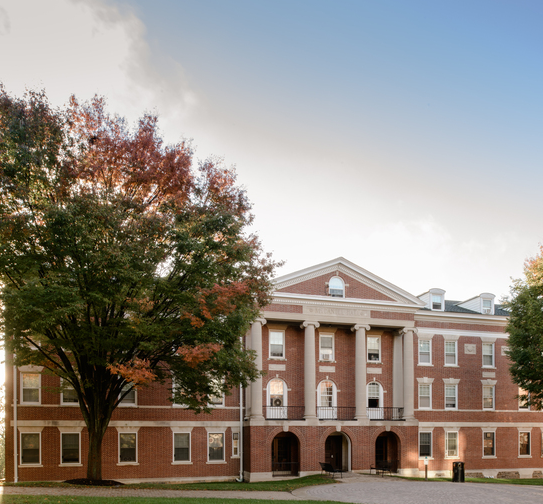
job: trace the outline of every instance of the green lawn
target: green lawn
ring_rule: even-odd
[[[298,488],[332,483],[337,482],[326,476],[315,475],[300,478],[277,481],[270,481],[250,483],[238,483],[234,481],[224,482],[212,482],[173,484],[174,483],[144,483],[123,485],[123,488],[146,489],[154,489],[190,490],[243,491],[279,491],[290,492]],[[65,483],[47,482],[22,482],[18,483],[5,483],[6,486],[45,487],[73,487],[74,485]]]
[[[83,497],[61,496],[32,496],[10,495],[4,495],[0,497],[1,504],[39,504],[43,503],[50,504],[165,504],[238,504],[242,502],[242,504],[314,504],[314,501],[299,500],[295,501],[287,500],[266,500],[244,499],[241,501],[236,499],[196,498],[151,498],[129,497]],[[320,501],[321,504],[341,504],[334,501]]]

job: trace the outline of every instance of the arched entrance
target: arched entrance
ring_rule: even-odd
[[[273,476],[296,476],[299,472],[299,443],[297,437],[293,434],[289,432],[281,432],[272,440],[272,472]]]
[[[387,462],[390,464],[391,472],[397,472],[400,465],[400,442],[398,436],[392,432],[383,432],[377,437],[375,445],[375,460],[376,466],[382,465],[383,462]]]
[[[351,453],[350,446],[350,441],[347,436],[340,432],[336,432],[328,436],[325,442],[325,462],[330,463],[334,469],[345,471],[350,471],[350,457]]]

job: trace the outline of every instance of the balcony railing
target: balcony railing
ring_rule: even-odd
[[[403,421],[403,408],[393,407],[378,407],[374,408],[367,408],[367,415],[370,420],[395,421]]]
[[[266,406],[265,409],[265,415],[266,419],[273,420],[304,420],[304,412],[305,410],[303,406]]]
[[[305,406],[265,406],[265,418],[268,420],[304,420]],[[355,407],[335,407],[317,407],[317,417],[321,420],[334,420],[347,421],[355,419]],[[367,415],[370,420],[381,421],[403,421],[403,408],[391,407],[378,407],[374,408],[366,408]]]
[[[354,420],[356,408],[354,407],[324,407],[320,406],[322,407],[317,407],[317,415],[320,420]]]
[[[284,476],[299,475],[299,462],[272,462],[272,476],[276,477],[277,476]]]

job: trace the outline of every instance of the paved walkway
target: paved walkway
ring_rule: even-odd
[[[490,484],[409,481],[396,478],[364,475],[351,475],[339,483],[301,488],[289,493],[283,492],[205,491],[177,490],[143,490],[116,488],[78,488],[0,487],[0,502],[2,494],[9,495],[96,496],[176,498],[185,497],[232,499],[310,500],[328,500],[353,503],[376,504],[477,504],[488,502],[494,504],[543,504],[543,486],[496,485]]]

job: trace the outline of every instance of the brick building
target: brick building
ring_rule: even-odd
[[[103,478],[121,480],[212,480],[238,477],[242,463],[244,478],[254,481],[280,476],[320,472],[319,462],[327,462],[346,471],[366,471],[383,460],[400,474],[415,475],[423,471],[426,457],[430,475],[449,475],[454,461],[465,461],[466,472],[497,476],[510,471],[523,477],[540,476],[543,465],[543,414],[522,406],[517,399],[518,389],[509,379],[505,329],[508,314],[494,303],[494,295],[485,293],[463,302],[447,300],[445,290],[433,289],[416,297],[346,260],[340,258],[276,279],[273,301],[251,327],[245,344],[256,352],[258,367],[267,373],[245,390],[241,416],[239,389],[224,397],[216,397],[212,414],[199,416],[169,401],[169,387],[156,385],[127,396],[115,413],[103,443]],[[53,392],[59,380],[30,367],[7,371],[7,434],[6,452],[7,480],[14,480],[14,438],[18,439],[17,476],[19,480],[62,480],[86,476],[87,436],[77,403],[70,391]],[[17,408],[13,408],[13,375],[17,376]]]

